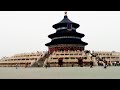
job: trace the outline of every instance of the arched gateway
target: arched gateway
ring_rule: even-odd
[[[47,61],[48,61],[49,64],[50,62],[50,66],[69,66],[73,65],[72,66],[77,64],[78,65],[82,66],[83,61],[81,59],[83,58],[77,58],[81,56],[79,55],[76,56],[75,54],[78,54],[74,52],[78,51],[81,52],[85,50],[85,46],[89,44],[87,43],[82,41],[81,38],[83,38],[85,35],[81,33],[76,32],[76,30],[80,25],[76,23],[75,23],[68,19],[67,12],[65,12],[65,16],[64,16],[63,20],[58,23],[53,25],[53,28],[56,29],[56,32],[52,34],[51,33],[48,37],[53,40],[50,40],[52,41],[44,45],[48,46],[48,50],[51,55],[50,56]]]

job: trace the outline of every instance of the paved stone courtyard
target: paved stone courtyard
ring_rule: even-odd
[[[120,66],[115,66],[107,67],[107,69],[105,69],[101,66],[97,67],[94,66],[93,68],[87,67],[53,67],[47,68],[47,69],[42,67],[38,68],[32,68],[34,67],[30,68],[18,67],[18,69],[17,69],[14,67],[0,67],[0,79],[120,79]]]

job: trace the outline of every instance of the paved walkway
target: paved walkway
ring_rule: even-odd
[[[92,67],[94,68],[86,67],[53,67],[47,68],[47,69],[42,67],[40,68],[30,68],[18,67],[18,69],[17,69],[14,67],[0,67],[0,79],[120,79],[120,66],[112,67],[114,66],[108,67],[106,68],[108,69],[104,69],[104,68],[100,66],[101,67]]]

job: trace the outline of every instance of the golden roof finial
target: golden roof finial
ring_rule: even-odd
[[[67,16],[67,11],[65,11],[65,16]]]

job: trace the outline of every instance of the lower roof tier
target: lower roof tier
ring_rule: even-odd
[[[88,45],[88,43],[82,41],[82,40],[74,38],[63,38],[61,39],[55,39],[50,42],[44,45],[46,45],[47,46],[61,44],[75,44]]]
[[[56,37],[67,36],[73,36],[80,37],[81,38],[85,36],[84,34],[76,32],[77,31],[66,31],[68,30],[61,32],[57,32],[50,35],[48,37],[52,39],[52,38]]]

